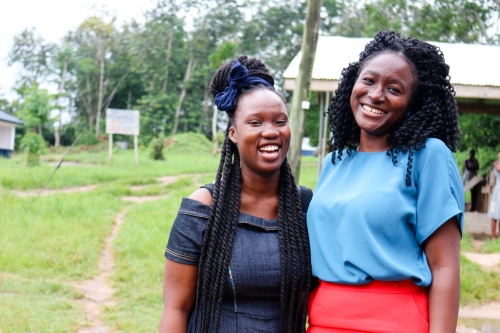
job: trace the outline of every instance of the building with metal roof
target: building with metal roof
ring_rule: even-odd
[[[0,110],[0,156],[6,157],[10,157],[14,149],[15,129],[16,126],[22,126],[23,122],[18,118]]]
[[[500,114],[500,46],[454,43],[428,42],[439,47],[444,55],[446,63],[450,66],[450,80],[455,90],[460,113],[477,113]],[[337,88],[340,78],[341,71],[351,62],[357,61],[366,44],[372,40],[371,38],[351,38],[336,36],[319,36],[316,54],[313,67],[310,87],[311,91],[328,92],[334,92]],[[283,74],[285,90],[293,90],[294,85],[298,72],[301,56],[300,51],[290,64]]]

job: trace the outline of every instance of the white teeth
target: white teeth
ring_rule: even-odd
[[[276,151],[278,150],[278,146],[274,145],[268,145],[270,146],[265,146],[258,149],[261,151]]]
[[[377,114],[383,114],[386,112],[376,109],[372,108],[366,105],[363,105],[363,107],[366,111]]]

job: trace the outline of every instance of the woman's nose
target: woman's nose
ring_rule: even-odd
[[[269,124],[265,126],[262,133],[262,136],[269,137],[275,137],[279,135],[279,131],[277,130],[276,126],[272,125],[273,124]]]
[[[383,91],[383,87],[380,85],[376,85],[378,86],[374,86],[368,93],[368,97],[374,102],[383,101],[385,97]]]

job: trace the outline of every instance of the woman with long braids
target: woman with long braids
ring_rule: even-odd
[[[311,277],[310,251],[304,213],[312,195],[311,189],[296,186],[286,158],[290,140],[290,129],[284,97],[273,88],[274,80],[263,63],[258,59],[242,56],[221,67],[213,77],[210,87],[216,106],[227,113],[229,120],[215,183],[200,188],[188,198],[184,198],[173,226],[165,253],[164,286],[164,308],[160,324],[160,332],[232,333],[239,332],[304,332]]]
[[[464,194],[461,178],[452,152],[460,135],[454,90],[449,81],[449,68],[442,53],[437,47],[414,38],[402,38],[394,32],[378,32],[360,55],[359,61],[352,63],[342,71],[342,79],[328,109],[334,150],[326,159],[307,215],[313,275],[320,279],[320,286],[311,293],[309,308],[309,333],[346,332],[421,333],[455,333],[460,292],[460,262],[459,253],[464,207]]]

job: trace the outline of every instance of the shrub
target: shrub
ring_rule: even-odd
[[[94,145],[100,143],[100,141],[96,138],[95,134],[90,131],[86,131],[81,134],[77,144],[80,145]]]
[[[157,138],[152,139],[150,145],[150,155],[152,159],[157,160],[164,160],[163,150],[164,148],[165,142],[165,138],[163,134],[159,134],[161,135]]]
[[[39,157],[46,149],[46,143],[42,137],[38,134],[31,132],[27,132],[21,140],[21,147],[26,151],[27,155],[27,166],[35,166],[39,165],[40,158]]]

